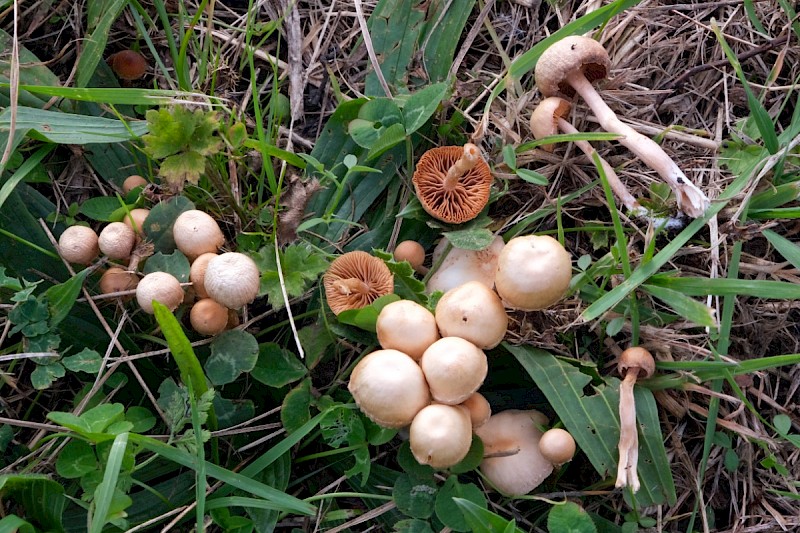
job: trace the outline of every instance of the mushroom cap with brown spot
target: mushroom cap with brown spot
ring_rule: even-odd
[[[558,120],[568,115],[571,108],[570,103],[562,98],[553,96],[543,99],[533,111],[530,120],[530,127],[532,135],[536,140],[549,136],[554,135],[558,133]],[[544,151],[552,152],[554,146],[550,144],[540,146]]]
[[[480,156],[474,167],[463,174],[451,190],[445,188],[444,179],[448,171],[464,154],[465,148],[461,146],[446,146],[431,149],[424,153],[418,162],[412,179],[416,194],[426,212],[438,220],[453,224],[459,224],[475,218],[484,208],[488,202],[493,178],[490,168]]]
[[[141,78],[147,73],[148,62],[142,54],[132,50],[123,50],[109,56],[108,63],[119,78],[130,81]]]
[[[655,373],[655,361],[651,354],[647,349],[640,347],[632,347],[623,351],[620,355],[618,366],[619,373],[623,376],[627,373],[629,369],[638,368],[638,378],[649,378]]]
[[[363,308],[382,296],[392,293],[394,289],[394,282],[393,275],[382,260],[362,251],[351,251],[340,256],[332,262],[323,278],[327,301],[333,313],[337,315],[346,310]]]
[[[543,96],[559,96],[570,99],[575,95],[575,90],[565,81],[569,74],[576,71],[581,71],[590,83],[605,78],[610,70],[610,60],[607,52],[598,42],[590,38],[581,36],[571,36],[558,41],[543,52],[536,65],[534,75],[538,87]]]

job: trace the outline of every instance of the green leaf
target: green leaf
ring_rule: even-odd
[[[0,532],[7,533],[37,533],[36,528],[31,523],[26,521],[14,514],[10,514],[0,519]]]
[[[643,284],[642,289],[659,299],[663,303],[672,309],[682,317],[689,321],[701,326],[713,328],[717,327],[714,310],[701,302],[699,302],[680,292],[670,289],[647,284]]]
[[[788,416],[783,414],[778,414],[773,419],[773,424],[779,434],[784,435],[788,434],[791,429],[791,420]]]
[[[50,326],[53,328],[68,316],[70,311],[74,305],[78,295],[90,270],[86,268],[63,283],[52,286],[45,291],[43,298],[46,303],[47,301],[50,317]]]
[[[123,420],[124,416],[124,405],[117,403],[111,404],[101,404],[86,411],[80,416],[81,420],[85,423],[89,433],[102,433],[110,426],[115,423]]]
[[[211,343],[211,355],[205,363],[205,371],[210,381],[215,385],[221,385],[233,382],[241,373],[249,372],[254,368],[259,356],[259,344],[253,335],[243,330],[234,329],[226,331],[215,337]]]
[[[597,529],[591,518],[582,507],[573,502],[566,501],[565,503],[553,506],[548,514],[547,526],[549,531],[553,532],[574,533],[597,533]]]
[[[617,447],[619,439],[619,379],[607,377],[606,384],[591,386],[591,393],[585,393],[593,378],[541,349],[503,344],[512,353],[542,391],[565,426],[600,475],[606,477],[616,473],[618,454]],[[641,488],[636,495],[638,505],[645,506],[666,503],[673,504],[676,500],[675,488],[665,449],[656,405],[651,391],[638,385],[634,390],[640,437],[639,473]]]
[[[395,523],[392,531],[396,533],[435,533],[427,521],[416,519],[404,519],[406,520],[401,520]]]
[[[36,109],[20,106],[17,113],[15,132],[26,133],[33,138],[59,144],[67,144],[84,145],[94,143],[113,143],[133,140],[147,131],[147,124],[143,121],[131,121],[124,123],[120,120],[100,117],[64,113],[57,111]],[[8,132],[11,128],[10,109],[6,108],[0,114],[0,132]]]
[[[544,186],[548,185],[549,181],[547,177],[538,172],[528,169],[516,169],[515,174],[521,179],[527,182],[537,185]]]
[[[170,274],[183,283],[189,282],[190,264],[183,252],[176,250],[170,254],[165,254],[161,252],[157,252],[148,258],[142,273],[147,274],[155,272],[165,272]]]
[[[98,63],[102,60],[102,54],[106,47],[111,26],[117,19],[123,7],[127,4],[127,0],[111,0],[103,2],[97,2],[105,9],[91,32],[83,42],[82,49],[76,68],[77,72],[74,84],[78,87],[87,87],[94,73]]]
[[[62,516],[67,502],[62,485],[43,475],[31,474],[13,474],[9,475],[0,475],[0,498],[13,501],[24,510],[26,516],[45,531],[59,533],[64,531]]]
[[[800,286],[794,283],[766,280],[754,280],[719,278],[714,279],[686,277],[677,277],[666,275],[655,275],[648,280],[650,285],[672,289],[688,296],[705,296],[709,295],[728,296],[751,296],[772,299],[800,299]]]
[[[184,183],[197,184],[201,175],[205,170],[206,158],[198,153],[192,151],[169,156],[162,161],[159,170],[159,175],[164,179],[171,190],[181,190]]]
[[[411,477],[410,475],[404,473],[398,476],[393,488],[392,495],[398,509],[405,514],[414,518],[425,519],[431,517],[434,511],[437,491],[437,488],[433,481],[429,481]]]
[[[449,95],[449,84],[445,83],[437,83],[428,86],[412,94],[406,101],[402,111],[406,135],[410,135],[416,131],[426,123],[436,110],[441,102]]]
[[[123,459],[128,442],[128,433],[120,433],[114,440],[111,450],[106,461],[103,479],[96,489],[94,496],[94,511],[92,515],[91,524],[89,529],[90,533],[102,533],[103,528],[110,520],[110,515],[117,514],[111,512]],[[126,496],[129,505],[133,502]]]
[[[446,526],[450,528],[454,531],[463,532],[472,531],[459,506],[454,502],[454,498],[461,498],[470,501],[482,509],[487,509],[487,503],[486,498],[482,490],[472,483],[465,484],[459,483],[457,476],[450,476],[439,491],[436,498],[435,507],[436,516]],[[550,529],[550,531],[562,531],[555,529]]]
[[[196,400],[209,389],[201,366],[194,352],[190,343],[176,318],[164,305],[154,300],[153,305],[156,319],[163,333],[175,361],[178,366],[183,382],[190,385]]]
[[[388,294],[379,298],[369,305],[365,307],[358,309],[347,310],[340,313],[337,318],[340,323],[355,326],[366,331],[375,332],[377,319],[380,312],[386,305],[401,299],[397,294]]]
[[[800,246],[771,230],[763,230],[762,233],[781,255],[796,268],[800,269]]]
[[[285,288],[290,298],[298,297],[304,294],[318,279],[320,275],[327,270],[329,264],[324,255],[303,244],[290,244],[280,252],[280,256]],[[258,254],[254,257],[261,273],[260,288],[259,295],[266,294],[273,307],[279,309],[285,306],[275,259],[275,250],[273,246],[265,246],[259,250]]]
[[[306,375],[308,371],[301,361],[291,352],[283,348],[278,343],[263,343],[259,345],[257,363],[250,373],[253,378],[268,386],[278,388],[300,379]]]
[[[168,253],[172,253],[176,248],[172,233],[172,228],[176,219],[184,212],[195,208],[194,204],[189,200],[182,196],[176,196],[167,201],[156,204],[151,210],[144,224],[144,232],[146,236],[154,245],[156,252]]]
[[[285,397],[282,403],[281,414],[281,421],[286,431],[290,434],[294,431],[305,426],[311,420],[310,411],[310,407],[312,399],[311,392],[311,379],[306,379],[291,390]]]
[[[149,127],[149,133],[142,138],[145,144],[145,150],[153,159],[162,159],[180,152],[187,146],[194,131],[197,117],[180,105],[173,108],[163,108],[156,110],[148,110],[145,116]]]
[[[382,250],[373,250],[373,255],[383,260],[394,277],[395,293],[403,299],[409,299],[426,306],[428,302],[428,296],[425,292],[426,288],[424,283],[415,277],[415,273],[410,264],[406,261],[399,262],[394,260],[393,255]]]
[[[383,129],[378,137],[372,144],[366,157],[366,161],[370,161],[382,155],[387,151],[403,142],[407,139],[407,134],[405,129],[402,124],[398,123]],[[354,165],[351,170],[365,172],[381,172],[375,169],[361,165]]]
[[[461,230],[444,232],[443,235],[454,247],[467,250],[483,250],[493,243],[494,237],[491,231],[485,228],[473,228]]]
[[[486,533],[524,533],[520,529],[516,527],[514,521],[509,521],[465,498],[453,497],[452,499],[461,511],[470,530],[473,531],[480,531]]]
[[[397,124],[402,125],[403,116],[400,110],[389,98],[376,98],[365,103],[358,112],[358,118],[351,120],[348,126],[348,132],[354,141],[361,147],[370,150],[378,140],[390,126]]]
[[[78,439],[71,439],[63,448],[58,456],[55,466],[58,474],[67,479],[79,478],[90,472],[94,471],[98,468],[97,459],[95,455],[94,448],[85,441]]]
[[[378,2],[367,22],[369,31],[372,37],[374,50],[380,61],[380,68],[389,87],[402,87],[406,82],[408,74],[407,70],[418,43],[421,42],[421,31],[424,24],[426,10],[419,8],[416,0],[389,0]],[[375,72],[370,67],[365,82],[365,92],[368,96],[385,95]]]
[[[131,406],[126,410],[125,419],[132,424],[131,431],[137,433],[145,433],[155,427],[157,419],[149,409],[139,406]]]
[[[43,146],[26,159],[24,163],[17,168],[13,175],[3,183],[0,189],[0,207],[3,206],[8,198],[21,181],[25,180],[38,167],[40,163],[54,148],[53,146]],[[0,142],[4,136],[0,134]],[[2,173],[2,168],[0,168],[0,173]]]
[[[471,446],[466,456],[457,464],[449,468],[449,471],[454,474],[466,473],[477,469],[483,459],[484,452],[484,448],[482,440],[473,434]]]
[[[31,373],[30,377],[32,386],[37,390],[43,390],[48,388],[58,379],[64,377],[66,373],[64,367],[59,363],[52,363],[54,364],[45,365],[39,364]]]
[[[102,364],[102,357],[97,351],[87,348],[71,356],[65,357],[61,361],[65,368],[73,372],[84,372],[92,374],[96,374],[100,371]]]
[[[98,221],[109,222],[117,220],[114,216],[115,212],[120,209],[120,200],[114,196],[101,196],[88,199],[80,205],[79,212],[87,217]],[[130,208],[133,206],[127,206]]]

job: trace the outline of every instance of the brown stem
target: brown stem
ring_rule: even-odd
[[[452,190],[456,185],[461,177],[475,166],[481,157],[479,148],[475,145],[471,143],[466,143],[464,147],[463,155],[449,168],[444,179],[444,186],[445,190]]]
[[[688,215],[694,217],[702,216],[709,205],[709,201],[705,194],[695,185],[690,181],[670,157],[651,139],[637,132],[629,126],[621,122],[616,115],[603,100],[591,84],[579,70],[567,76],[567,82],[578,92],[595,114],[602,128],[611,133],[617,133],[621,135],[619,142],[628,148],[642,159],[644,163],[656,171],[669,184],[676,196],[678,207]]]
[[[355,293],[360,293],[364,294],[368,293],[370,289],[367,283],[360,279],[356,278],[349,278],[347,279],[342,279],[334,281],[333,284],[337,291],[344,295],[349,295]]]
[[[621,487],[630,486],[635,493],[640,487],[637,473],[638,453],[638,436],[636,424],[636,414],[633,388],[638,376],[638,368],[630,368],[620,386],[620,398],[619,409],[620,423],[619,458],[617,476],[615,487]]]

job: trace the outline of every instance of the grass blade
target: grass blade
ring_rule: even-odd
[[[779,235],[771,230],[764,230],[762,233],[781,255],[796,268],[800,269],[800,246]]]
[[[102,60],[102,54],[106,47],[111,26],[118,17],[121,11],[126,4],[128,0],[111,0],[98,5],[104,5],[105,10],[94,29],[84,42],[84,46],[77,64],[77,73],[74,84],[78,87],[86,87],[94,74],[97,64]]]
[[[114,496],[125,451],[127,447],[129,434],[126,432],[116,436],[107,459],[103,480],[97,488],[95,492],[94,508],[90,528],[90,533],[102,533],[103,528],[107,522],[108,515]]]

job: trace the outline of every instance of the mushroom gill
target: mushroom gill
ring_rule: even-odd
[[[362,251],[352,251],[344,254],[333,261],[323,277],[323,282],[329,307],[337,315],[346,310],[363,308],[382,296],[393,292],[394,282],[392,274],[382,260]]]

